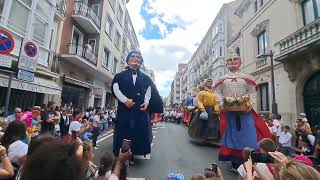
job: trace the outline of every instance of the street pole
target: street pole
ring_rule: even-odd
[[[271,76],[272,92],[272,113],[274,114],[278,114],[278,110],[277,105],[275,98],[275,89],[274,74],[274,65],[273,54],[272,50],[270,50],[271,66]]]
[[[5,111],[4,115],[5,117],[8,116],[8,112],[10,99],[11,93],[11,89],[13,77],[13,72],[10,72],[9,82],[8,83],[8,87],[6,92],[5,107]]]

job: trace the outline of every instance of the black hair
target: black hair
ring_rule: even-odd
[[[106,172],[109,170],[111,170],[115,160],[114,155],[108,152],[107,152],[101,157],[100,162],[100,164],[98,174],[100,176],[105,176]]]
[[[14,120],[16,121],[11,122],[6,129],[3,138],[2,136],[1,144],[8,149],[9,145],[18,140],[22,140],[21,141],[25,140],[26,136],[26,127],[24,123],[24,122],[18,120]]]
[[[57,139],[53,136],[49,134],[41,134],[43,135],[39,135],[35,137],[33,137],[28,146],[28,149],[27,156],[33,155],[31,154],[37,149],[43,145],[47,145],[49,143],[57,141],[55,140]]]
[[[41,146],[33,152],[31,156],[27,158],[24,164],[22,169],[22,173],[20,179],[23,180],[80,180],[84,180],[85,174],[84,168],[82,165],[82,161],[76,154],[77,146],[70,144],[63,144],[56,142],[52,142],[44,146]]]

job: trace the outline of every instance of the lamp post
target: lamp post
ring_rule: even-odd
[[[277,104],[275,98],[275,90],[274,73],[274,66],[273,53],[271,49],[269,52],[269,53],[258,55],[257,58],[265,58],[270,57],[271,61],[271,76],[272,92],[272,113],[274,114],[278,114],[278,109]]]

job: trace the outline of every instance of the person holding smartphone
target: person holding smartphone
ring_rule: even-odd
[[[125,71],[123,71],[115,75],[112,84],[112,91],[118,100],[118,106],[114,130],[113,149],[114,154],[118,156],[120,147],[121,147],[123,139],[131,140],[131,150],[134,155],[145,155],[151,153],[151,140],[152,136],[150,114],[155,113],[163,113],[163,103],[154,83],[147,75],[140,71],[140,67],[143,63],[143,59],[140,52],[136,51],[131,51],[128,55],[126,59],[128,66]],[[134,164],[132,160],[130,164]]]

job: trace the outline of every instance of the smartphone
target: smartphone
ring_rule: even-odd
[[[123,139],[121,148],[121,152],[123,153],[129,151],[131,148],[131,140],[125,139]]]
[[[261,153],[253,152],[252,151],[251,156],[253,163],[274,163],[274,158],[268,154],[266,153]]]
[[[218,167],[216,163],[212,163],[212,171],[217,174],[218,170]]]

